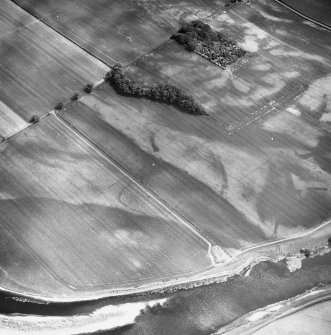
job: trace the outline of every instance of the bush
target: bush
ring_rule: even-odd
[[[198,45],[197,41],[195,40],[191,40],[186,44],[186,48],[187,50],[192,52],[195,51]]]
[[[36,123],[40,121],[40,116],[39,116],[35,114],[31,117],[30,122],[31,123]]]
[[[79,97],[79,95],[80,94],[76,93],[71,97],[71,101],[77,101]]]
[[[87,84],[84,89],[84,92],[88,94],[90,94],[91,93],[93,89],[93,85],[91,84]]]
[[[115,65],[112,70],[106,74],[105,80],[115,89],[117,93],[128,96],[143,97],[151,100],[158,101],[176,106],[187,113],[195,115],[207,115],[202,106],[195,101],[190,95],[174,86],[165,84],[159,84],[148,87],[141,82],[129,80],[125,76],[121,66]]]
[[[309,249],[305,248],[301,248],[300,251],[300,253],[306,255],[304,256],[308,258],[309,257],[311,252],[310,251]]]
[[[105,76],[104,78],[105,82],[110,82],[110,80],[112,76],[112,71],[108,71]]]
[[[63,104],[64,103],[60,102],[59,103],[58,102],[54,108],[55,110],[59,110],[63,109]]]

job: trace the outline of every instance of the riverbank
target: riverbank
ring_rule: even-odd
[[[22,302],[23,308],[17,308],[17,313],[0,314],[0,332],[7,334],[85,334],[91,332],[95,334],[112,334],[111,329],[116,328],[115,335],[132,335],[144,333],[146,335],[170,334],[175,335],[202,335],[211,334],[237,319],[249,314],[254,320],[262,314],[253,312],[264,308],[308,292],[319,283],[326,285],[331,284],[331,252],[320,256],[302,259],[302,266],[294,271],[290,270],[285,260],[276,263],[270,262],[263,262],[258,264],[241,276],[235,276],[224,282],[198,287],[193,289],[149,297],[150,301],[126,300],[122,304],[119,300],[115,303],[111,298],[99,304],[82,303],[69,315],[64,315],[63,306],[59,306],[58,315],[51,309],[52,316],[47,314],[48,304],[44,304],[45,314],[41,315],[26,302]],[[0,300],[0,305],[4,306],[9,300]],[[21,313],[25,307],[25,314]]]

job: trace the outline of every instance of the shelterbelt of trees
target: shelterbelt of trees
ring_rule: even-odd
[[[229,38],[223,35],[222,33],[213,31],[209,25],[198,20],[194,20],[186,24],[179,29],[177,33],[173,34],[171,38],[180,44],[185,46],[188,51],[194,51],[201,54],[206,58],[223,68],[235,62],[239,58],[245,55],[246,52],[242,49],[233,41]]]
[[[125,75],[121,65],[117,64],[106,74],[105,81],[108,82],[116,91],[116,92],[122,95],[146,98],[147,99],[164,103],[175,106],[184,112],[194,115],[208,115],[202,106],[190,95],[186,92],[174,86],[166,84],[157,84],[152,86],[148,86],[141,82],[128,79]]]

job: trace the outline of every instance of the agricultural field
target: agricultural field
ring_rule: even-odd
[[[149,85],[166,82],[193,93],[213,118],[184,115],[173,108],[145,100],[118,96],[107,84],[103,84],[90,96],[83,97],[73,109],[64,112],[63,117],[75,126],[145,186],[184,216],[212,243],[218,245],[230,255],[237,250],[265,241],[291,236],[315,226],[328,217],[331,212],[330,172],[331,168],[328,152],[331,137],[309,113],[302,109],[300,103],[303,96],[314,97],[309,91],[311,83],[331,74],[330,60],[320,54],[315,55],[307,54],[294,44],[293,48],[278,38],[266,32],[234,13],[230,12],[210,16],[206,22],[237,42],[249,53],[242,59],[223,70],[196,54],[187,52],[183,47],[169,41],[125,69],[131,79],[144,81]],[[253,11],[248,7],[237,7],[242,11]]]
[[[169,37],[170,31],[166,28],[154,21],[152,17],[147,14],[144,9],[136,5],[134,1],[127,1],[117,0],[113,1],[103,0],[84,0],[78,1],[62,0],[61,6],[54,6],[51,1],[36,1],[14,0],[16,2],[51,26],[66,37],[71,40],[97,57],[110,66],[119,63],[126,64],[133,61],[138,57],[153,48],[157,46]]]
[[[0,136],[7,136],[24,127],[34,114],[40,116],[48,113],[58,102],[67,100],[77,90],[81,90],[86,83],[99,81],[109,68],[86,53],[36,19],[9,0],[3,0],[1,16],[5,19],[1,21],[0,30],[0,87]]]
[[[252,5],[222,6],[226,1],[199,1],[117,0],[73,1],[5,0],[0,25],[0,135],[5,138],[0,144],[0,226],[4,251],[1,286],[32,292],[36,282],[45,296],[79,293],[123,290],[189,278],[221,269],[222,264],[245,249],[306,233],[331,217],[331,164],[330,155],[331,133],[331,61],[328,57],[330,33],[299,17],[275,2],[255,0]],[[169,38],[185,21],[200,19],[235,42],[246,54],[223,70],[197,53],[189,52]],[[99,82],[116,62],[122,64],[125,77],[146,84],[144,91],[156,84],[167,84],[192,96],[209,115],[189,115],[168,104],[146,99],[119,95],[107,82],[100,83],[87,94],[81,92],[85,85]],[[23,131],[33,115],[46,116]],[[63,110],[49,113],[60,100],[65,103]],[[82,93],[77,99],[68,103],[74,92]],[[242,259],[232,258],[240,264]]]
[[[40,289],[48,292],[47,296],[60,295],[64,292],[55,285],[61,284],[74,290],[97,289],[135,285],[199,272],[211,264],[208,254],[208,243],[189,227],[186,223],[114,165],[111,161],[80,137],[56,116],[50,116],[38,124],[30,128],[21,135],[11,139],[9,143],[2,143],[0,149],[0,219],[1,235],[6,237],[6,243],[2,244],[6,261],[1,262],[2,273],[15,281],[29,292],[37,284]],[[51,278],[44,281],[40,277],[44,271]],[[30,261],[22,262],[21,249]],[[4,287],[5,278],[0,283]]]
[[[295,81],[300,87],[293,100],[293,105],[302,117],[322,128],[330,130],[331,82],[330,69],[331,65],[329,44],[330,32],[302,18],[275,2],[270,3],[262,0],[258,0],[253,3],[256,10],[251,10],[247,7],[241,6],[236,7],[231,13],[234,18],[242,20],[245,27],[244,34],[241,45],[244,49],[266,55],[274,69],[282,72]],[[283,91],[288,91],[290,86],[286,86]],[[270,43],[269,36],[274,37]]]

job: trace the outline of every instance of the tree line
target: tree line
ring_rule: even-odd
[[[150,100],[162,102],[171,105],[175,106],[184,112],[195,115],[208,115],[202,106],[190,95],[186,92],[174,86],[166,84],[156,84],[152,86],[148,86],[141,82],[131,80],[126,77],[120,64],[116,64],[106,75],[105,80],[107,82],[114,88],[117,93],[127,96],[142,97]]]

